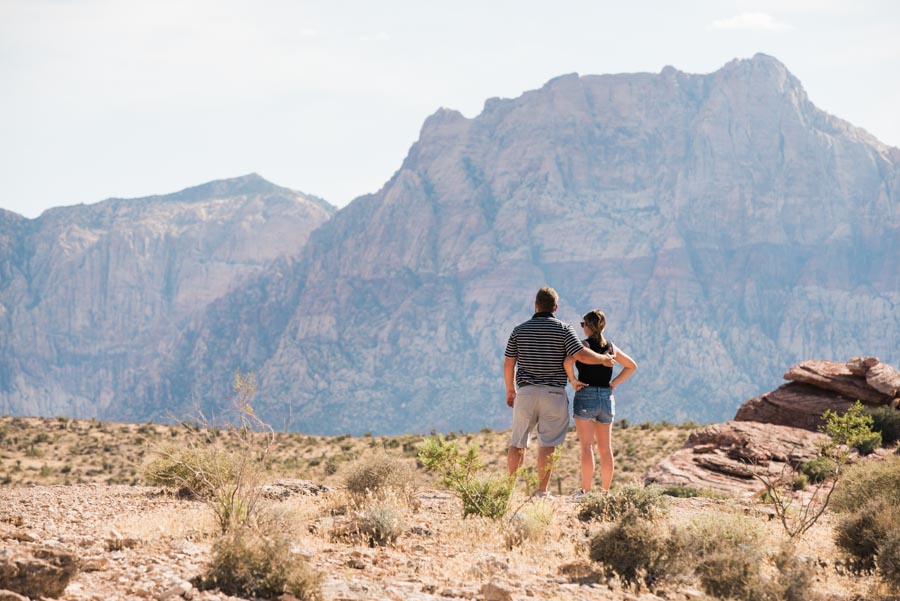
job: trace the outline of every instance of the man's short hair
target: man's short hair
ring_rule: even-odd
[[[552,312],[557,308],[559,295],[552,287],[545,287],[540,289],[537,293],[535,301],[535,305],[538,312]]]

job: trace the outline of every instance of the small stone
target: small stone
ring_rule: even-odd
[[[14,592],[5,589],[0,591],[0,601],[29,601],[29,598],[18,594]]]
[[[483,585],[480,592],[484,601],[512,601],[512,593],[508,590],[500,586],[493,583],[488,583]]]

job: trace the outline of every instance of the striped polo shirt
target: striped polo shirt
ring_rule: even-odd
[[[583,346],[572,326],[559,320],[551,312],[538,312],[529,320],[520,324],[513,329],[506,346],[505,356],[517,359],[516,383],[518,387],[530,385],[545,385],[559,387],[566,387],[567,379],[563,364],[565,357],[577,353]]]

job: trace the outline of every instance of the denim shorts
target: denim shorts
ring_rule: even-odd
[[[587,420],[607,424],[612,423],[615,413],[615,399],[611,389],[599,387],[589,386],[577,391],[574,398],[574,418]]]

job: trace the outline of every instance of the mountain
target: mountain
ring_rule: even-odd
[[[514,325],[530,317],[535,290],[549,284],[561,293],[559,317],[571,322],[593,307],[607,311],[609,337],[639,362],[638,372],[617,393],[619,416],[634,419],[722,421],[731,417],[740,402],[769,390],[780,380],[782,367],[806,360],[875,355],[888,364],[900,363],[900,294],[899,151],[812,105],[798,80],[775,58],[758,54],[702,76],[667,67],[658,74],[566,75],[513,99],[490,99],[474,119],[443,108],[429,118],[396,174],[377,192],[357,199],[339,211],[254,178],[209,184],[180,195],[53,210],[34,221],[0,213],[0,352],[0,411],[142,420],[185,414],[195,404],[212,416],[223,410],[235,368],[257,373],[261,385],[254,406],[275,426],[317,433],[380,433],[508,427],[511,417],[503,399],[503,344]],[[282,222],[272,197],[293,216]]]
[[[491,99],[474,119],[443,108],[428,119],[400,169],[379,192],[355,200],[314,233],[301,259],[260,276],[252,285],[220,298],[183,336],[172,379],[191,386],[193,397],[220,398],[234,365],[257,371],[261,380],[259,403],[276,423],[319,433],[395,432],[508,427],[510,414],[503,401],[502,350],[512,326],[530,316],[534,292],[548,284],[561,292],[560,317],[574,323],[589,308],[607,311],[610,338],[637,360],[640,370],[617,394],[620,414],[630,419],[721,420],[731,417],[738,403],[773,387],[783,366],[806,359],[875,354],[888,363],[900,362],[900,290],[898,204],[900,151],[812,105],[798,80],[775,58],[759,54],[706,75],[687,74],[667,66],[661,73],[560,77],[515,99]]]
[[[133,199],[112,199],[92,205],[51,209],[32,221],[5,211],[0,216],[0,413],[85,416],[128,416],[166,409],[182,392],[169,387],[163,375],[183,326],[193,317],[281,257],[300,254],[312,230],[330,218],[335,209],[322,200],[273,185],[256,174],[213,182],[170,195]],[[138,388],[146,394],[138,401],[131,393]]]

